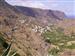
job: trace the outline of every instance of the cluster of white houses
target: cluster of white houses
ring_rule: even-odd
[[[48,29],[50,31],[51,30],[49,26],[43,27],[35,25],[34,26],[32,29],[32,31],[42,33],[46,32]]]

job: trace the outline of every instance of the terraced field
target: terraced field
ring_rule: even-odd
[[[73,33],[69,35],[64,34],[64,29],[58,28],[56,29],[51,30],[53,31],[48,31],[43,34],[44,37],[46,42],[50,43],[52,47],[51,49],[50,47],[49,54],[55,56],[57,56],[55,55],[59,56],[61,55],[59,54],[65,51],[65,50],[69,50],[70,51],[75,49],[75,34]],[[67,54],[67,56],[68,56],[68,55]]]

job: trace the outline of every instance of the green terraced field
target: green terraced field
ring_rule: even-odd
[[[47,31],[43,34],[44,37],[46,42],[50,43],[50,44],[57,46],[58,48],[54,48],[49,50],[49,53],[53,55],[57,55],[59,52],[63,52],[65,49],[75,49],[75,43],[71,43],[72,41],[75,41],[75,35],[73,33],[69,36],[65,35],[62,30],[59,29],[56,29],[50,32],[50,31]],[[70,42],[68,43],[68,42]],[[70,43],[70,44],[69,44]],[[58,49],[59,48],[59,49]]]

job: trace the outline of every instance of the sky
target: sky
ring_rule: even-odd
[[[14,5],[22,6],[29,7],[38,8],[45,9],[58,10],[66,13],[66,15],[68,15],[73,16],[71,15],[75,16],[75,0],[6,0],[9,4]]]

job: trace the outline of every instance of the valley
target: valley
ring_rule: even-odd
[[[4,0],[0,0],[0,56],[6,56],[6,55],[10,56],[14,55],[15,56],[75,56],[75,29],[75,19],[67,19],[65,13],[60,11],[48,10],[41,9],[37,8],[33,8],[18,6],[13,6],[9,4]]]

